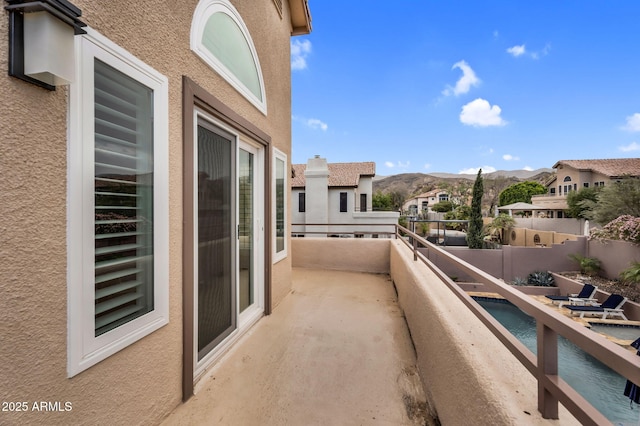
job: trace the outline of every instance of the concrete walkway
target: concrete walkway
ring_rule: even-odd
[[[425,397],[415,365],[415,355],[403,315],[397,303],[394,288],[388,276],[324,270],[293,269],[293,290],[271,315],[260,320],[196,387],[196,395],[167,418],[163,425],[399,425],[428,424],[425,412]]]

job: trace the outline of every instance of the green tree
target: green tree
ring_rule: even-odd
[[[566,214],[573,218],[586,218],[590,211],[597,202],[597,195],[600,188],[592,187],[590,188],[583,188],[577,191],[572,191],[568,193],[566,198],[568,207]]]
[[[454,210],[446,212],[444,215],[444,220],[469,220],[471,213],[471,207],[466,205],[462,205],[455,208]],[[447,229],[464,230],[467,228],[466,223],[454,223],[450,224],[447,224]]]
[[[450,201],[441,201],[441,202],[434,204],[431,209],[436,212],[448,212],[453,211],[454,207],[452,202]]]
[[[531,181],[526,181],[524,182],[520,182],[509,186],[500,193],[499,200],[499,205],[502,206],[519,202],[530,203],[533,195],[539,195],[548,193],[546,187],[537,182]]]
[[[471,210],[467,238],[468,247],[472,249],[481,249],[483,245],[483,229],[482,208],[483,186],[482,170],[480,169],[478,172],[473,188],[473,192],[471,206]]]
[[[598,193],[596,203],[585,201],[584,204],[590,210],[584,212],[585,216],[599,224],[606,224],[623,215],[628,215],[636,217],[640,217],[640,178],[631,177],[627,177],[602,188]]]
[[[387,193],[387,194],[380,192],[382,191],[378,191],[372,195],[372,206],[373,210],[380,211],[391,211],[393,208],[393,204],[391,195]]]

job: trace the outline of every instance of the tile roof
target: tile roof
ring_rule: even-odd
[[[328,187],[357,187],[361,176],[366,176],[371,177],[375,176],[375,162],[354,162],[352,163],[328,163],[329,174],[328,183]],[[306,169],[306,164],[292,164],[292,169],[294,175],[291,182],[291,186],[295,188],[305,187],[306,182],[304,173]]]
[[[626,175],[640,176],[640,158],[625,158],[621,159],[605,159],[583,160],[559,160],[552,168],[557,169],[559,165],[563,165],[580,170],[587,170],[599,173],[609,177],[618,177]]]

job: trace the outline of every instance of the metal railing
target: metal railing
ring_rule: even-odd
[[[414,262],[419,260],[432,270],[465,305],[474,313],[527,369],[536,378],[538,385],[538,409],[544,418],[558,419],[558,403],[564,405],[578,421],[585,425],[594,425],[612,424],[609,420],[588,402],[573,388],[558,376],[558,336],[562,336],[576,345],[624,377],[640,385],[640,357],[612,342],[563,315],[547,308],[542,304],[483,271],[458,258],[407,229],[398,225],[396,229],[398,238],[413,250]],[[423,254],[419,249],[437,252],[438,259],[460,269],[531,316],[535,318],[537,326],[537,356],[535,355]]]
[[[396,224],[366,223],[358,223],[333,223],[329,224],[323,223],[292,223],[291,228],[291,233],[294,238],[300,235],[321,235],[329,237],[348,237],[371,236],[375,235],[377,239],[381,235],[390,238],[395,238],[397,235]],[[295,227],[305,227],[301,230],[294,230]],[[384,228],[394,230],[384,230]]]

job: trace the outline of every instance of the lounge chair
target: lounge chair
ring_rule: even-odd
[[[586,315],[601,316],[602,319],[607,319],[607,317],[619,317],[625,320],[628,318],[624,315],[622,307],[628,299],[618,294],[611,294],[600,306],[588,306],[564,305],[564,307],[571,310],[571,314],[575,315],[579,314],[581,319]]]
[[[597,287],[590,284],[584,284],[584,285],[580,292],[576,294],[571,294],[568,296],[557,296],[547,295],[546,297],[552,301],[552,304],[557,302],[560,308],[565,304],[585,305],[590,304],[597,303],[597,299],[594,298],[597,290]]]

